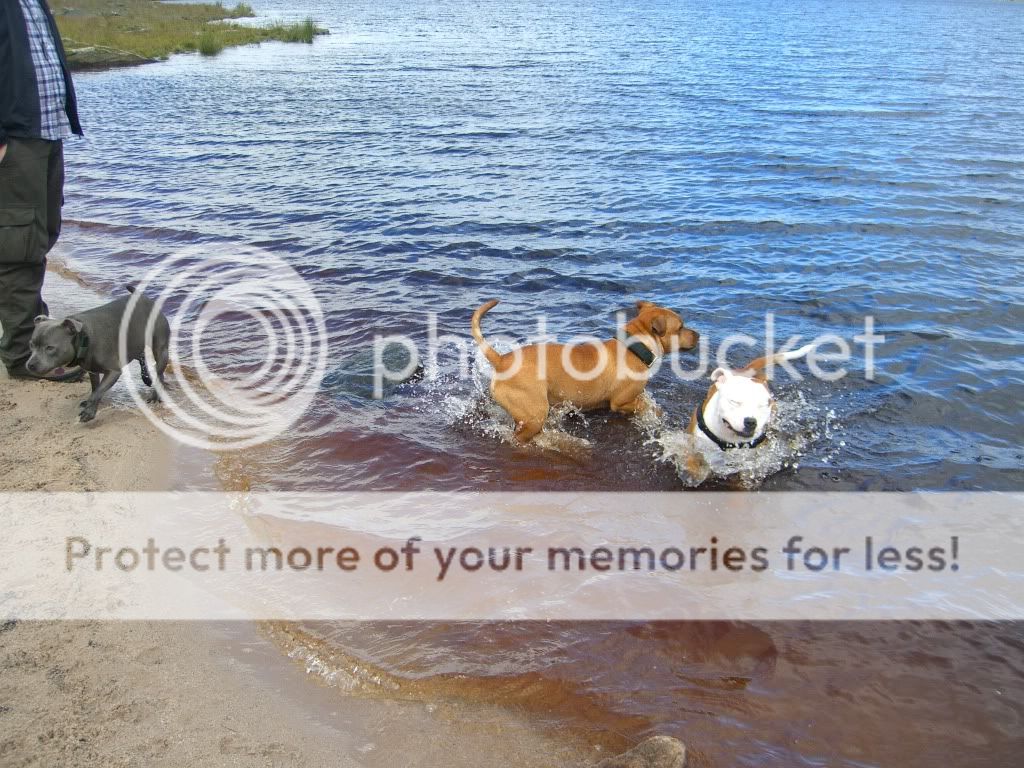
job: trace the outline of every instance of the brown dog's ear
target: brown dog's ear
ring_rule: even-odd
[[[652,302],[641,300],[642,301],[637,301],[635,306],[638,313],[644,309],[649,307],[654,306]]]
[[[667,323],[666,318],[660,314],[652,319],[650,326],[653,333],[658,336],[663,336],[667,331]]]
[[[67,317],[62,324],[70,333],[74,335],[81,331],[83,324],[79,321]]]

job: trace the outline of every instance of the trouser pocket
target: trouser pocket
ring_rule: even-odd
[[[38,261],[40,242],[35,208],[29,207],[0,208],[0,263],[29,263]]]

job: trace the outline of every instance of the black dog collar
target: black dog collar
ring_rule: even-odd
[[[635,341],[627,346],[627,349],[643,362],[649,369],[656,359],[655,354],[646,345],[639,341]]]
[[[699,429],[723,451],[738,448],[755,448],[765,441],[767,437],[767,431],[754,440],[735,443],[725,441],[720,438],[711,431],[706,423],[704,418],[703,407],[697,409],[697,425]]]
[[[88,350],[89,344],[89,339],[83,329],[77,332],[72,341],[75,350],[75,354],[73,358],[67,365],[70,367],[81,365],[84,357]]]

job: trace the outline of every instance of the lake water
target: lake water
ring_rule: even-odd
[[[403,384],[382,400],[371,399],[365,372],[374,335],[404,333],[426,343],[428,313],[436,314],[439,333],[467,335],[471,310],[490,297],[503,299],[485,321],[488,333],[528,338],[542,313],[553,335],[612,334],[616,312],[643,298],[675,308],[712,343],[732,332],[763,338],[765,312],[774,313],[777,337],[833,333],[852,339],[870,314],[884,336],[874,380],[776,382],[797,445],[758,479],[769,490],[1022,489],[1021,404],[1024,393],[1024,149],[1024,4],[1011,2],[751,2],[324,2],[256,2],[257,12],[291,20],[311,15],[332,32],[311,46],[272,44],[76,78],[88,140],[68,144],[67,225],[56,255],[87,282],[108,292],[183,248],[251,244],[282,256],[313,285],[327,315],[332,365],[315,405],[294,431],[269,445],[219,462],[228,487],[326,489],[537,489],[684,490],[671,451],[708,384],[660,374],[649,388],[665,415],[644,429],[614,415],[569,414],[551,430],[571,436],[573,449],[557,452],[510,446],[501,413],[488,405],[480,375],[458,377],[454,360],[442,357],[439,378]],[[341,655],[439,694],[506,700],[583,739],[619,747],[653,731],[677,734],[695,746],[697,765],[1012,765],[1018,760],[1024,695],[1024,634],[1013,625],[419,625],[307,628]],[[238,332],[220,339],[224,365],[242,365],[258,341]],[[733,364],[757,355],[738,349]]]

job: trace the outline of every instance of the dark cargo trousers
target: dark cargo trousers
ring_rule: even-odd
[[[0,165],[0,322],[3,332],[0,342],[0,360],[10,369],[29,357],[28,344],[34,327],[33,320],[36,315],[48,313],[41,296],[46,264],[46,256],[57,240],[60,232],[64,177],[63,146],[61,141],[9,138],[6,153]]]

